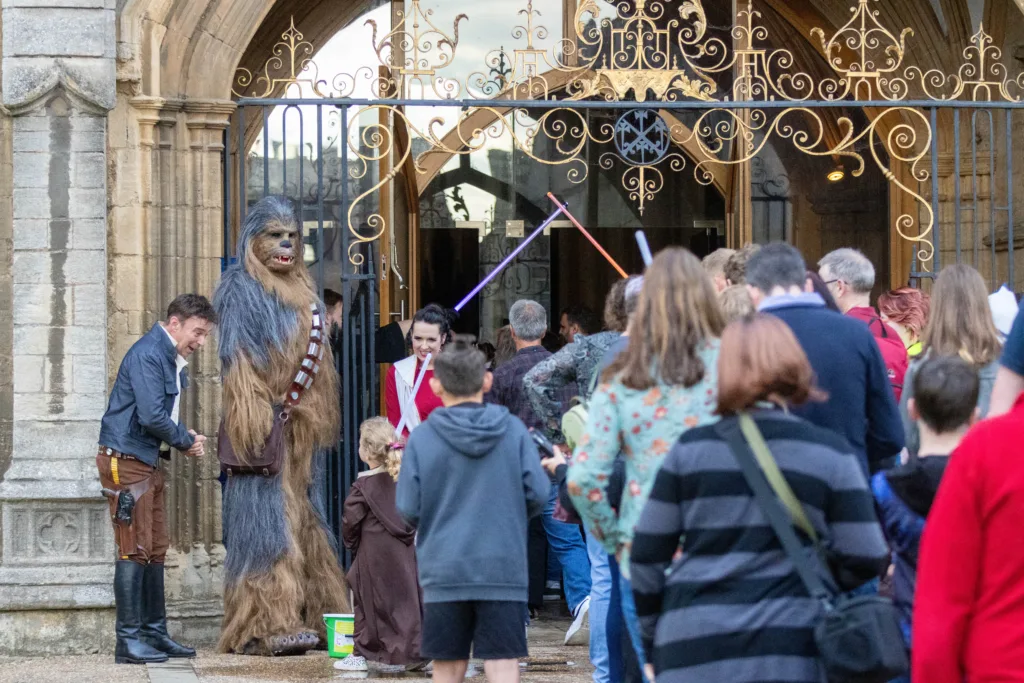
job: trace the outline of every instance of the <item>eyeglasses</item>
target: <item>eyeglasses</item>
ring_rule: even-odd
[[[823,284],[827,286],[828,285],[839,282],[842,280],[837,278],[838,279],[826,280],[828,281],[823,281]]]

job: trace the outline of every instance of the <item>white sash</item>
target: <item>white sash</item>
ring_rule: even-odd
[[[394,364],[396,386],[400,409],[409,404],[415,379],[417,364],[417,358],[414,354]],[[421,422],[418,406],[413,401],[410,414],[406,416],[406,424],[410,434]]]

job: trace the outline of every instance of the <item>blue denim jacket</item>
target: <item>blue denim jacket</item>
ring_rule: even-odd
[[[182,425],[173,423],[170,416],[178,390],[176,374],[176,349],[158,322],[151,330],[131,347],[122,362],[110,396],[107,410],[102,420],[99,441],[100,445],[133,456],[154,467],[160,455],[159,449],[162,441],[179,450],[188,450],[195,440]],[[186,371],[181,372],[181,389],[188,387]]]

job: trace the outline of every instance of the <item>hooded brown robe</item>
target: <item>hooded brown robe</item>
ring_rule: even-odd
[[[415,544],[415,530],[409,527],[400,515],[395,505],[396,483],[382,467],[359,475],[344,503],[343,524],[343,543],[355,556],[347,578],[354,595],[354,632],[355,654],[363,656],[369,661],[385,664],[413,664],[421,661],[422,601],[418,583]]]

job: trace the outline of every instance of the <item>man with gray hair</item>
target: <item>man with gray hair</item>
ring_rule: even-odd
[[[553,355],[543,347],[541,342],[548,327],[546,310],[538,303],[531,300],[519,300],[510,308],[509,321],[512,335],[517,351],[515,356],[494,370],[492,387],[485,397],[485,402],[504,406],[529,428],[544,432],[544,422],[531,405],[524,383],[525,376],[539,363]],[[554,520],[558,486],[552,486],[549,500],[544,509],[542,522],[551,552],[555,554],[563,570],[563,584],[568,605],[574,616],[574,620],[565,637],[565,643],[571,645],[589,643],[589,610],[591,587],[590,565],[586,547],[578,525]],[[563,411],[568,409],[576,389],[574,385],[565,387],[562,393]]]
[[[869,259],[860,251],[849,248],[843,248],[831,252],[819,261],[819,273],[843,314],[866,323],[877,343],[884,359],[890,384],[894,391],[895,399],[899,401],[909,361],[906,348],[897,332],[884,322],[870,302],[870,295],[875,283],[875,268]]]

